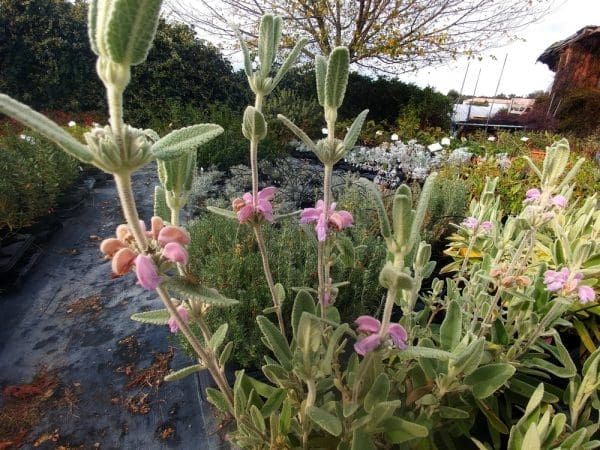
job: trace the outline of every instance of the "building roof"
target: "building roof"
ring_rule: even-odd
[[[560,60],[561,53],[572,44],[593,38],[597,38],[600,43],[600,26],[594,26],[590,25],[581,29],[571,36],[561,41],[554,43],[549,47],[538,57],[537,61],[547,64],[551,71],[556,71],[557,64]],[[600,53],[600,46],[596,48]]]

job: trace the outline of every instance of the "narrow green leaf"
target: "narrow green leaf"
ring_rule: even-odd
[[[467,376],[464,380],[465,384],[472,386],[473,395],[479,399],[487,398],[499,389],[512,377],[515,372],[514,366],[506,363],[495,363],[480,367]]]
[[[271,69],[279,42],[281,35],[282,19],[280,17],[267,14],[262,17],[259,29],[258,50],[258,54],[261,67],[260,68],[260,72],[263,78],[267,77]]]
[[[256,320],[263,335],[267,342],[270,349],[271,349],[278,360],[286,370],[291,370],[292,366],[292,353],[287,341],[276,326],[264,316],[258,316]]]
[[[285,389],[278,388],[274,390],[265,403],[262,409],[261,408],[261,413],[263,417],[267,417],[271,415],[271,414],[279,409],[287,395]]]
[[[357,140],[360,135],[361,130],[369,110],[365,109],[356,117],[346,135],[343,142],[347,152],[348,151],[351,150],[354,146]]]
[[[336,109],[340,107],[343,101],[348,81],[350,58],[348,49],[345,47],[336,47],[331,53],[328,60],[324,91],[325,96],[324,101],[325,107],[330,107]]]
[[[233,341],[229,341],[225,346],[219,357],[219,366],[224,367],[227,362],[228,362],[232,352],[234,344]]]
[[[301,38],[296,44],[292,50],[282,64],[273,80],[271,89],[273,89],[277,86],[284,76],[290,69],[297,59],[300,53],[309,40],[305,38]]]
[[[156,185],[154,193],[154,216],[160,217],[165,221],[169,222],[171,219],[170,209],[169,208],[166,201],[166,195],[165,191],[163,187]]]
[[[228,324],[223,322],[219,327],[214,333],[208,342],[208,346],[216,353],[224,341],[228,330]]]
[[[355,430],[353,433],[352,438],[351,450],[376,450],[377,448],[374,443],[373,440],[369,434],[363,431],[359,430]]]
[[[166,287],[174,292],[179,296],[203,302],[204,303],[216,306],[232,306],[238,304],[239,301],[225,297],[213,289],[211,289],[195,283],[183,277],[176,276],[171,278],[164,283]]]
[[[240,43],[240,47],[243,54],[244,70],[247,77],[251,77],[253,74],[252,65],[248,49],[246,44],[241,34],[236,27],[235,32]]]
[[[237,221],[237,217],[236,213],[230,210],[225,209],[212,206],[207,206],[207,210],[215,214],[219,215],[223,217]]]
[[[306,145],[308,149],[314,152],[317,150],[316,146],[312,140],[298,127],[286,117],[282,114],[278,114],[277,117],[287,127]]]
[[[342,424],[340,420],[335,416],[321,408],[314,406],[310,406],[307,411],[309,418],[316,424],[331,435],[338,436],[342,433]]]
[[[54,142],[68,154],[81,161],[87,163],[93,163],[93,155],[86,146],[82,144],[54,122],[25,105],[4,94],[0,94],[0,112],[15,119],[30,128],[38,132],[46,138]]]
[[[162,309],[156,310],[142,312],[133,314],[130,318],[135,321],[151,324],[162,325],[167,325],[170,318],[171,317],[167,309]]]
[[[206,392],[208,401],[218,408],[221,412],[230,413],[229,405],[224,394],[218,390],[210,387],[206,389]]]
[[[440,417],[450,419],[468,419],[470,416],[469,412],[462,409],[447,406],[441,405],[443,406],[439,406]]]
[[[529,427],[524,437],[522,445],[522,449],[533,450],[541,450],[541,445],[540,438],[538,434],[536,424],[532,423]]]
[[[366,190],[370,193],[373,200],[377,209],[378,214],[380,222],[381,234],[385,239],[389,239],[392,235],[391,228],[387,214],[386,209],[381,198],[381,194],[377,188],[374,183],[364,178],[360,178],[359,183],[366,188]]]
[[[404,349],[398,352],[398,357],[403,360],[423,358],[435,359],[443,361],[449,360],[452,355],[450,352],[445,351],[437,349],[424,347],[414,346],[409,346]]]
[[[177,158],[188,152],[195,151],[196,148],[210,141],[222,133],[223,129],[221,126],[213,124],[199,124],[179,129],[172,132],[155,142],[151,149],[156,158],[163,160],[169,160]]]
[[[280,304],[283,304],[286,298],[286,294],[285,289],[281,283],[276,283],[274,287],[275,287],[276,294]]]
[[[316,85],[319,105],[323,107],[325,106],[325,84],[327,72],[327,59],[321,55],[317,55],[315,58],[315,65]]]
[[[266,431],[266,425],[263,417],[259,409],[255,405],[251,405],[250,408],[250,415],[252,419],[253,424],[263,433]]]
[[[462,312],[460,307],[457,302],[454,300],[449,303],[445,318],[440,327],[440,340],[442,349],[452,351],[457,346],[461,339],[462,331]]]
[[[345,236],[339,236],[335,237],[335,244],[340,253],[340,259],[343,265],[348,268],[353,268],[355,265],[356,256],[355,255],[355,249],[353,243],[351,239]]]
[[[384,420],[382,424],[385,430],[384,435],[388,441],[394,444],[400,444],[416,438],[424,438],[428,436],[429,432],[427,428],[419,424],[402,419],[398,417],[389,417]]]
[[[197,363],[196,365],[189,366],[176,371],[172,372],[165,376],[164,381],[177,381],[182,379],[192,374],[206,369],[206,367]]]
[[[311,314],[315,314],[315,303],[312,296],[308,291],[304,290],[300,290],[297,294],[292,308],[291,319],[293,334],[294,338],[297,339],[299,338],[298,333],[298,326],[303,313],[306,312]]]
[[[98,0],[92,0],[89,2],[88,13],[88,35],[92,51],[97,55],[99,55],[99,51],[96,39],[98,15]]]
[[[390,390],[390,382],[388,377],[385,373],[381,373],[376,378],[364,399],[364,407],[367,412],[371,412],[374,407],[378,404],[387,400],[388,395]]]
[[[407,249],[410,252],[416,243],[423,224],[424,219],[428,209],[435,182],[438,173],[432,172],[427,178],[424,184],[416,207],[414,219],[413,220],[411,226],[409,241]]]
[[[146,58],[157,29],[162,0],[113,0],[111,3],[110,16],[105,30],[96,30],[106,33],[106,43],[110,58],[114,62],[127,65],[136,65],[142,63]]]

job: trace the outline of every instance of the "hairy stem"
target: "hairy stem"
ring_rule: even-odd
[[[124,216],[129,228],[135,239],[142,253],[145,253],[147,246],[147,240],[140,224],[140,220],[138,214],[133,193],[130,173],[124,174],[114,174],[114,177]]]
[[[117,144],[120,150],[120,155],[122,160],[125,160],[123,140],[123,129],[124,125],[123,114],[123,91],[116,87],[109,85],[107,88],[107,95],[109,110],[109,122]]]
[[[327,298],[330,294],[329,289],[330,291],[330,265],[328,264],[329,254],[327,243],[328,238],[326,234],[325,240],[318,243],[318,273],[319,287],[318,291],[319,295],[319,302],[321,306],[321,314],[324,318],[328,302]],[[329,211],[332,199],[331,187],[332,179],[333,165],[329,164],[324,164],[323,198],[325,221],[327,224],[329,217]]]

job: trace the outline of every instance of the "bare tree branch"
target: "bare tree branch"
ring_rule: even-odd
[[[262,13],[269,12],[281,15],[287,24],[283,42],[290,46],[301,37],[309,38],[308,52],[328,54],[336,44],[348,46],[353,63],[377,72],[398,74],[417,70],[433,63],[448,62],[462,55],[477,56],[494,47],[499,47],[517,39],[518,33],[550,12],[558,0],[250,0],[166,0],[166,9],[175,17],[203,31],[224,48],[235,48],[237,44],[230,23],[234,23],[245,36],[253,38]]]

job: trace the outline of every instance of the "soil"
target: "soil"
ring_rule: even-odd
[[[0,316],[4,320],[0,332],[0,448],[80,449],[167,449],[215,449],[228,448],[217,433],[219,425],[211,406],[200,398],[197,376],[171,383],[163,382],[164,374],[191,363],[182,351],[169,346],[168,328],[132,322],[129,317],[135,312],[163,307],[156,295],[137,286],[133,274],[116,279],[111,278],[110,261],[103,260],[98,248],[101,240],[114,234],[116,226],[123,222],[113,181],[108,180],[94,188],[84,202],[43,247],[44,252],[17,291],[4,292],[0,298]],[[148,222],[152,212],[152,191],[156,181],[155,168],[151,165],[134,175],[135,192],[142,217]]]

